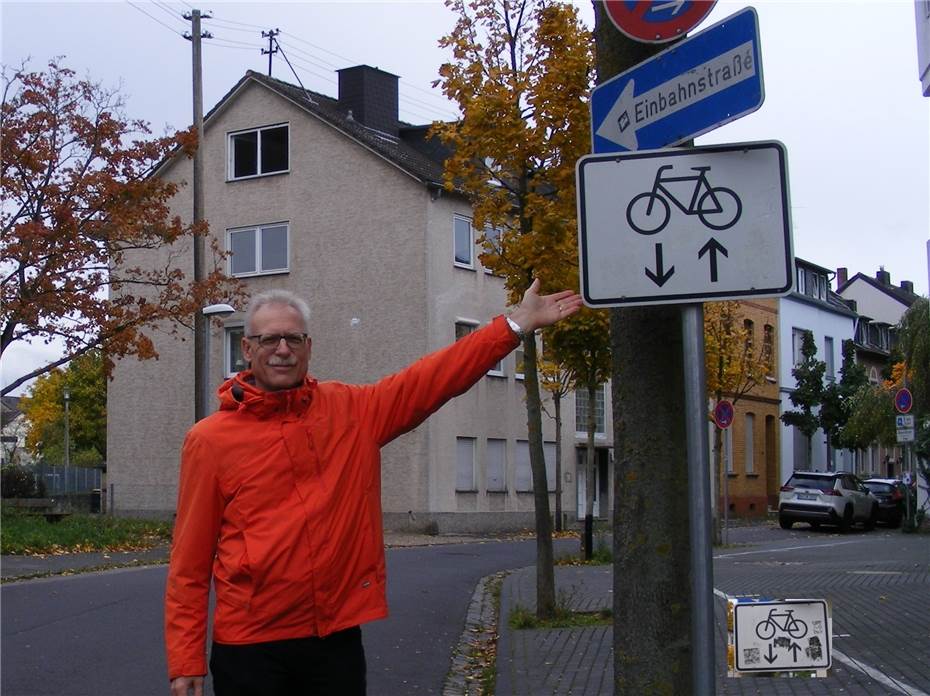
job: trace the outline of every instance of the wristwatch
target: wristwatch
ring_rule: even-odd
[[[522,342],[527,332],[509,317],[506,317],[506,320],[511,329]]]

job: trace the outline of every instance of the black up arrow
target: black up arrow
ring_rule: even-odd
[[[798,652],[802,650],[801,646],[794,642],[792,642],[789,647],[793,654],[793,661],[797,663],[798,657]]]
[[[661,288],[671,277],[675,271],[674,266],[670,267],[667,272],[663,272],[663,258],[662,243],[655,244],[656,268],[655,274],[648,267],[644,269],[646,275]]]
[[[772,648],[772,644],[769,644],[768,649],[768,654],[763,656],[769,664],[773,663],[777,658],[777,654],[773,652]]]
[[[703,257],[707,252],[710,252],[710,274],[711,282],[718,282],[717,257],[717,253],[719,252],[728,257],[727,249],[720,244],[713,236],[699,251],[699,259]]]

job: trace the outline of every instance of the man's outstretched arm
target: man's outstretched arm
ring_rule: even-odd
[[[360,416],[370,427],[375,440],[381,446],[418,425],[450,399],[465,392],[499,361],[519,345],[518,337],[501,316],[489,325],[436,352],[429,354],[403,370],[362,389],[365,395]],[[548,326],[577,312],[582,305],[580,296],[570,290],[548,295],[539,295],[539,281],[535,280],[526,292],[520,305],[509,316],[523,334]]]

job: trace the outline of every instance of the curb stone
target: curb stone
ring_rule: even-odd
[[[498,619],[491,588],[496,580],[502,583],[509,571],[502,571],[485,576],[479,580],[473,593],[466,615],[465,626],[452,655],[450,668],[443,685],[442,696],[471,696],[478,693],[478,680],[482,668],[471,661],[470,650],[475,643],[484,644],[492,642],[496,643]]]

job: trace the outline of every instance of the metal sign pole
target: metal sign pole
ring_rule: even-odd
[[[716,689],[713,596],[713,579],[710,501],[707,412],[702,304],[687,304],[682,307],[682,325],[689,498],[691,589],[692,616],[691,631],[693,693],[699,696],[712,695]]]

